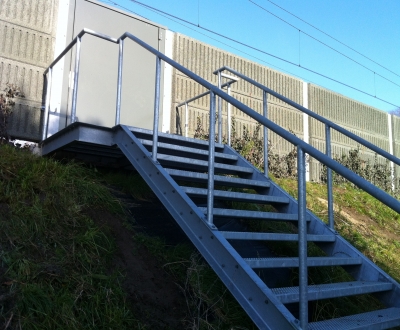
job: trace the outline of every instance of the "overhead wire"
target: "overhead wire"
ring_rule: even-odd
[[[373,73],[374,73],[382,78],[395,85],[399,87],[400,87],[400,84],[398,84],[380,74],[377,73],[363,64],[336,49],[322,41],[309,34],[290,23],[282,18],[273,13],[267,9],[256,3],[252,0],[248,0],[248,1],[256,6],[266,12],[287,24],[288,25],[299,31],[310,38],[316,41],[335,52],[355,63],[360,66]]]
[[[157,13],[164,17],[168,16],[180,21],[208,32],[235,43],[254,50],[258,52],[262,53],[266,55],[295,66],[312,73],[354,90],[363,94],[374,98],[385,103],[395,107],[400,107],[400,106],[383,99],[350,85],[328,76],[315,71],[311,69],[275,55],[245,43],[222,34],[194,23],[172,14],[166,12],[156,8],[143,3],[136,0],[128,0]],[[122,8],[130,10],[118,4],[111,0],[106,1],[112,2]],[[260,60],[260,59],[251,55],[241,51],[243,53],[251,56],[255,58]],[[220,41],[205,35],[206,36],[216,41],[223,43]],[[200,32],[189,27],[186,27],[199,33]],[[234,49],[231,45],[224,44]],[[261,60],[265,63],[265,61]]]
[[[336,38],[327,33],[313,25],[282,7],[270,0],[266,0],[275,6],[286,12],[296,18],[315,29],[325,35],[339,43],[358,54],[363,57],[383,68],[388,71],[397,76],[400,77],[400,75],[388,68],[384,66],[367,56],[358,51],[350,46],[349,46]]]
[[[179,17],[161,10],[140,2],[136,0],[128,0],[144,7],[152,9],[154,11],[162,13],[165,15],[169,16],[193,26],[197,27],[201,29],[243,46],[277,59],[287,63],[301,68],[307,71],[320,76],[324,78],[332,81],[359,92],[363,94],[374,98],[388,104],[396,107],[400,107],[400,106],[383,99],[379,98],[372,94],[345,83],[333,78],[315,71],[311,69],[304,66],[301,66],[293,62],[270,53],[250,45],[217,32]]]

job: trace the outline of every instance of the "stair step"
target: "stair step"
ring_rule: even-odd
[[[298,221],[298,214],[291,214],[272,212],[253,211],[243,210],[229,209],[213,208],[213,215],[218,217],[237,218],[257,219],[262,220],[272,220],[293,221]],[[207,208],[201,206],[200,209],[205,215],[207,212]],[[306,214],[306,221],[310,221],[310,216]]]
[[[164,166],[170,166],[194,170],[203,171],[208,171],[208,161],[193,159],[184,157],[174,156],[162,154],[157,154],[157,160]],[[244,167],[240,166],[217,163],[216,162],[214,168],[216,173],[222,173],[240,175],[249,175],[253,173],[253,169],[250,167]]]
[[[375,282],[366,282],[355,281],[351,282],[335,283],[330,284],[312,285],[308,286],[307,296],[309,300],[318,300],[341,297],[345,296],[358,295],[391,290],[393,287],[393,283]],[[277,288],[271,289],[272,291],[283,304],[299,302],[299,287],[285,287],[283,288]]]
[[[171,144],[186,146],[200,148],[204,150],[208,150],[209,141],[185,137],[178,135],[170,134],[166,133],[158,132],[159,142],[173,143]],[[153,140],[153,131],[151,130],[140,128],[128,126],[128,128],[136,137],[149,140]],[[215,143],[215,150],[222,151],[224,148],[224,144]]]
[[[173,153],[175,155],[192,157],[196,157],[204,160],[208,160],[209,153],[208,150],[205,150],[194,148],[159,142],[158,145],[158,153],[165,153],[169,154]],[[233,163],[238,160],[238,156],[216,152],[215,157],[216,161],[223,161]],[[140,139],[140,141],[143,145],[149,149],[153,146],[153,140],[148,140]]]
[[[295,257],[281,257],[279,258],[246,258],[244,259],[250,267],[254,268],[280,268],[299,267],[299,258]],[[357,265],[362,264],[362,258],[340,257],[307,257],[307,263],[308,267],[334,266]]]
[[[274,233],[268,233],[246,232],[233,232],[221,231],[222,236],[227,239],[236,240],[254,240],[277,241],[298,241],[298,234]],[[320,242],[333,242],[337,239],[334,234],[330,235],[313,235],[307,234],[307,241]]]
[[[214,183],[217,185],[221,185],[235,187],[260,188],[269,188],[270,186],[269,181],[259,181],[226,176],[222,176],[214,175]],[[195,182],[207,182],[209,176],[205,173],[193,172],[181,170],[171,169],[165,169],[170,175],[172,177],[176,180],[181,180]]]
[[[245,202],[262,203],[273,203],[288,204],[290,198],[265,195],[243,193],[230,191],[214,190],[214,198],[218,199],[227,200],[232,200]],[[183,191],[188,195],[192,197],[207,197],[207,189],[190,187],[182,187]]]
[[[309,322],[308,329],[313,330],[350,330],[361,329],[359,330],[385,329],[392,328],[400,325],[400,308],[391,308],[380,310],[348,316],[329,320],[322,321],[310,323]]]

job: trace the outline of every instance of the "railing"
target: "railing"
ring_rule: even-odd
[[[185,136],[188,137],[188,104],[194,101],[210,94],[211,92],[207,91],[178,104],[176,107],[176,111],[178,112],[179,107],[185,105]],[[231,95],[231,88],[230,86],[234,83],[238,81],[238,78],[226,75],[221,72],[219,80],[219,88],[222,89],[227,87],[228,95]],[[219,129],[218,131],[219,143],[223,142],[222,141],[222,104],[221,99],[219,99],[218,116],[218,125]],[[230,133],[231,129],[230,112],[230,105],[228,102],[228,121],[227,125],[228,135],[228,145],[231,146]],[[230,79],[229,81],[224,83],[221,86],[221,77]]]
[[[392,162],[391,171],[393,180],[393,163],[400,165],[400,159],[371,143],[349,131],[319,115],[283,96],[265,86],[229,67],[225,66],[214,71],[213,73],[219,76],[222,72],[227,71],[234,74],[239,77],[262,90],[263,94],[263,101],[264,117],[268,118],[266,109],[267,107],[267,95],[270,94],[274,96],[280,100],[325,124],[326,148],[326,155],[330,158],[332,158],[331,147],[331,128],[332,128],[373,151]],[[327,166],[327,180],[328,202],[328,219],[330,228],[334,229],[333,195],[332,182],[332,169]],[[265,140],[268,133],[265,125],[264,128],[264,140]],[[264,153],[266,152],[265,146],[266,145],[264,141]],[[264,157],[268,158],[265,153]]]
[[[54,66],[76,45],[75,59],[73,91],[72,97],[71,114],[71,123],[74,123],[76,120],[76,110],[77,96],[79,76],[80,54],[81,48],[81,40],[84,35],[88,34],[107,41],[114,43],[120,42],[116,39],[100,33],[85,28],[76,36],[64,50],[49,66],[44,72],[44,76],[49,75],[46,88],[45,108],[44,123],[42,133],[42,140],[46,139],[47,135],[49,118],[50,104],[51,91],[52,83],[52,75]],[[120,100],[120,93],[119,98]]]
[[[215,125],[216,111],[215,100],[217,96],[234,106],[267,128],[271,130],[297,147],[298,189],[299,263],[300,321],[302,329],[306,329],[308,321],[307,276],[307,246],[306,207],[306,176],[305,170],[306,166],[305,153],[313,157],[394,210],[400,213],[400,202],[391,196],[313,147],[237,100],[226,93],[221,89],[210,83],[131,34],[126,32],[117,40],[90,30],[84,29],[55,60],[45,72],[45,74],[49,73],[49,80],[51,81],[52,68],[72,47],[76,43],[75,79],[73,95],[73,102],[71,112],[71,123],[75,123],[78,78],[79,74],[79,58],[81,37],[87,33],[114,43],[118,43],[120,51],[119,55],[118,82],[116,112],[116,124],[119,124],[121,100],[123,49],[123,43],[126,38],[130,39],[155,55],[156,61],[155,93],[153,131],[152,160],[157,163],[158,128],[160,98],[161,60],[169,64],[207,89],[210,94],[209,146],[207,208],[207,218],[205,219],[212,229],[215,229],[213,222],[214,184],[215,140]],[[313,115],[310,111],[259,84],[254,82],[259,87],[300,110]],[[400,160],[388,154],[387,158],[399,165]],[[231,72],[248,81],[251,80],[230,68]],[[49,105],[49,95],[46,95],[46,112],[48,115]],[[343,132],[339,126],[329,122],[329,126]],[[48,119],[46,114],[44,125],[47,130]],[[367,146],[374,150],[378,149],[368,142]],[[354,139],[361,143],[362,139],[354,135]],[[52,92],[49,85],[47,91]]]

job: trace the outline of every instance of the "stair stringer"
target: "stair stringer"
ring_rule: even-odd
[[[186,194],[182,191],[180,187],[169,175],[159,163],[153,161],[151,155],[127,127],[121,125],[114,128],[113,140],[153,191],[185,233],[256,325],[261,329],[299,329],[299,322],[276,297],[272,292],[222,235],[219,231],[210,227],[207,223],[204,215]]]
[[[377,282],[388,282],[393,284],[393,290],[377,294],[382,303],[387,307],[400,307],[400,284],[396,282],[393,278],[381,269],[340,235],[315,215],[307,209],[307,217],[310,217],[310,221],[307,226],[307,233],[318,235],[335,235],[335,242],[327,243],[315,243],[329,256],[362,258],[362,265],[355,267],[347,267],[347,271],[358,281]],[[298,205],[297,200],[290,195],[275,183],[268,178],[241,155],[229,146],[225,145],[224,151],[229,154],[238,156],[237,166],[247,166],[251,167],[255,170],[249,179],[260,180],[268,180],[270,183],[268,194],[279,197],[288,197],[290,202],[279,211],[290,213],[298,213]]]

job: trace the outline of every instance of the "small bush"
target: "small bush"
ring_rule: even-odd
[[[235,119],[233,117],[232,123],[231,146],[245,158],[255,166],[260,169],[264,169],[264,144],[263,140],[260,136],[261,124],[257,125],[252,135],[247,128],[243,125],[243,135],[240,137],[237,136]],[[297,150],[295,148],[287,154],[282,155],[272,151],[276,148],[268,140],[268,171],[276,178],[293,178],[297,177]],[[208,140],[209,136],[202,126],[201,120],[198,116],[194,138]],[[227,143],[227,137],[223,135],[222,139],[223,143]]]
[[[9,119],[12,114],[15,104],[15,97],[24,97],[20,89],[15,85],[11,84],[7,84],[5,91],[4,89],[5,94],[0,94],[0,144],[7,142],[11,139],[8,134],[8,123]]]
[[[335,156],[333,159],[349,169],[358,175],[369,181],[376,186],[389,193],[396,195],[398,195],[398,191],[394,190],[395,186],[398,190],[399,185],[394,182],[395,178],[392,178],[392,172],[390,166],[390,162],[388,161],[384,164],[379,163],[377,154],[375,154],[374,161],[366,160],[368,161],[363,160],[361,156],[360,147],[355,148],[357,149],[351,149],[348,154],[342,154],[342,156]],[[349,183],[347,179],[338,174],[333,171],[333,184],[340,184]],[[323,166],[320,179],[324,184],[327,180],[327,167]],[[354,187],[354,184],[350,184]]]

